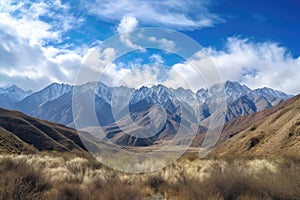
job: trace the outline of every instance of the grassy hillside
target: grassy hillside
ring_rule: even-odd
[[[19,152],[31,149],[35,149],[40,151],[45,150],[67,151],[71,151],[75,150],[84,152],[85,148],[80,139],[76,131],[76,130],[68,128],[62,125],[57,124],[31,117],[19,112],[2,109],[0,108],[0,128],[1,133],[0,140],[0,144],[2,144],[0,148],[6,151],[11,152],[10,150],[15,149],[15,151]]]
[[[12,133],[0,127],[0,154],[3,153],[22,153],[20,152],[29,153],[33,153],[37,151],[31,146],[21,140]]]
[[[247,116],[238,118],[232,121],[226,125],[218,145],[213,150],[212,154],[221,156],[223,155],[236,154],[258,156],[272,156],[288,154],[294,154],[300,157],[300,94],[270,109]]]

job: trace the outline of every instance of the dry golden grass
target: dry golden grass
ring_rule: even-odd
[[[0,183],[1,187],[0,188],[0,199],[15,199],[13,200],[30,199],[34,200],[37,199],[42,199],[46,191],[50,189],[51,187],[49,183],[41,173],[42,172],[36,169],[25,161],[25,159],[21,159],[17,158],[17,159],[10,157],[6,157],[1,159],[0,166],[0,172],[1,176]]]
[[[166,199],[190,200],[197,199],[222,199],[226,200],[235,199],[300,199],[300,194],[299,190],[300,186],[300,158],[293,156],[271,160],[265,159],[219,159],[201,160],[191,155],[183,157],[176,162],[165,168],[151,173],[139,174],[128,174],[112,170],[101,165],[90,159],[75,156],[67,155],[54,156],[46,154],[39,155],[4,155],[0,156],[0,171],[1,175],[0,184],[0,200],[9,199],[48,199],[71,200],[82,199],[87,200],[108,199],[112,199],[116,200],[121,199],[127,200],[132,199],[153,199],[154,196]]]

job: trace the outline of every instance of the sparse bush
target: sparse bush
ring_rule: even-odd
[[[66,184],[58,188],[57,199],[62,200],[82,200],[87,199],[87,197],[83,190],[77,185]]]
[[[0,184],[0,199],[10,199],[19,200],[24,199],[28,200],[41,199],[45,192],[50,189],[50,184],[46,181],[41,172],[36,170],[29,165],[23,161],[16,161],[10,158],[5,158],[0,161],[0,171],[1,175]]]
[[[90,197],[90,199],[95,199],[93,200],[100,199],[123,200],[138,200],[142,198],[141,189],[138,185],[133,185],[129,183],[122,182],[119,178],[115,173],[108,173],[104,174],[103,178],[96,178],[92,183],[91,188],[93,196]]]
[[[174,199],[188,200],[201,199],[221,199],[225,200],[238,199],[243,196],[254,193],[252,188],[253,182],[250,176],[231,162],[230,166],[226,163],[218,161],[210,163],[211,167],[209,172],[209,176],[202,180],[189,176],[185,173],[182,173],[178,182],[173,187],[179,192],[172,195]]]
[[[211,173],[210,177],[205,180],[205,183],[207,187],[207,190],[210,190],[212,194],[217,194],[225,200],[237,199],[243,196],[250,196],[255,194],[255,187],[256,183],[254,179],[253,175],[249,174],[243,167],[241,167],[234,163],[232,163],[229,165],[223,165],[218,162],[214,162]]]
[[[170,187],[174,188],[171,199],[189,200],[198,199],[219,199],[226,200],[243,199],[247,200],[252,199],[262,199],[260,200],[269,199],[300,199],[300,194],[299,190],[300,186],[299,166],[295,163],[291,164],[289,161],[289,167],[283,166],[279,166],[277,171],[273,171],[269,166],[259,167],[259,171],[247,169],[246,161],[240,162],[229,162],[231,163],[216,161],[211,163],[211,168],[209,171],[210,176],[209,176],[202,181],[186,174],[187,173],[182,173],[178,182]]]
[[[209,199],[205,197],[211,196],[206,187],[205,189],[205,183],[202,181],[198,179],[183,173],[184,174],[181,174],[180,178],[177,183],[169,185],[169,195],[171,196],[171,199],[186,200],[206,199]]]
[[[76,158],[66,162],[66,166],[69,171],[75,174],[84,174],[87,168],[88,164],[88,160],[81,158]]]
[[[150,176],[148,179],[148,183],[150,186],[154,191],[156,194],[159,190],[159,189],[162,185],[163,183],[164,185],[165,181],[161,176],[157,175],[152,175],[154,176]]]
[[[285,162],[279,164],[277,172],[275,173],[269,170],[264,170],[260,171],[257,175],[258,183],[257,181],[258,188],[263,195],[271,199],[300,199],[300,189],[299,191],[300,185],[300,168],[299,164],[294,163],[290,161],[283,161]]]

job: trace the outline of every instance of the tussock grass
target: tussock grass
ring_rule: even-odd
[[[23,159],[16,159],[7,157],[0,160],[0,172],[1,176],[0,183],[0,199],[15,199],[13,200],[30,199],[34,200],[37,199],[41,199],[51,187],[50,183],[48,182],[40,171],[34,168],[30,165]]]
[[[202,160],[192,155],[180,158],[178,161],[163,169],[151,173],[139,174],[131,174],[119,172],[105,167],[88,157],[81,157],[70,155],[52,155],[47,154],[23,155],[0,155],[0,200],[5,199],[57,199],[61,200],[76,199],[92,200],[103,199],[112,199],[116,200],[121,199],[150,199],[155,196],[161,196],[165,199],[191,200],[196,199],[221,199],[219,200],[243,199],[247,200],[254,199],[300,199],[300,194],[299,190],[300,186],[300,163],[297,156],[286,156],[285,158],[263,159],[235,159],[231,158]]]

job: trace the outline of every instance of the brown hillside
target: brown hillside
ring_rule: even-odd
[[[219,142],[212,152],[212,155],[218,155],[220,156],[230,154],[266,155],[293,154],[300,155],[300,94],[278,105],[264,111],[252,114],[251,115],[237,118],[226,124]]]
[[[65,126],[49,122],[28,116],[20,112],[3,109],[0,108],[0,147],[1,151],[15,152],[32,150],[35,149],[40,151],[43,150],[47,150],[68,151],[77,150],[81,151],[86,149],[85,148],[80,139],[76,131],[76,130],[65,127]]]
[[[21,140],[12,133],[2,128],[0,128],[0,153],[19,153],[23,152],[28,153],[32,153],[36,151],[33,147],[27,144]]]

